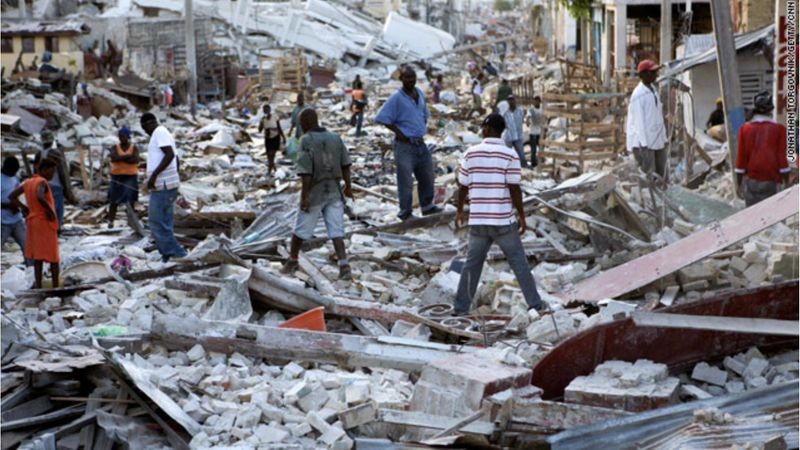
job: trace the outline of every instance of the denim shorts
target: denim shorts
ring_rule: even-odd
[[[340,200],[334,200],[320,205],[310,207],[308,212],[298,210],[294,233],[297,237],[303,240],[307,240],[312,238],[320,215],[323,217],[329,239],[343,238],[345,233],[344,226],[344,203]]]

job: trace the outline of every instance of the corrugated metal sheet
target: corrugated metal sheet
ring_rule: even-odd
[[[90,29],[84,22],[80,21],[46,22],[48,21],[32,22],[11,22],[3,21],[1,30],[2,36],[29,35],[49,35],[72,34],[85,34],[89,33]]]
[[[671,77],[698,65],[707,63],[716,60],[717,56],[716,49],[714,45],[703,51],[677,61],[661,72],[659,80]],[[774,25],[769,25],[751,32],[738,35],[734,37],[736,49],[741,50],[763,40],[766,45],[772,46],[774,41],[775,31]],[[699,40],[692,45],[699,47],[705,44]],[[687,55],[692,55],[688,48]],[[697,50],[698,48],[692,49]]]
[[[591,450],[599,447],[619,449],[657,449],[672,448],[691,449],[730,448],[735,444],[755,443],[776,435],[782,435],[790,449],[798,447],[798,397],[800,393],[800,384],[796,380],[760,389],[667,407],[628,417],[611,420],[573,429],[551,436],[547,440],[554,450]],[[734,415],[734,422],[723,425],[693,424],[693,410],[712,407]]]

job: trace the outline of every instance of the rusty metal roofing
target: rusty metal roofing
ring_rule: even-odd
[[[17,22],[3,21],[0,30],[3,37],[25,35],[41,35],[88,34],[90,29],[83,21],[59,21]]]
[[[746,392],[686,403],[572,429],[549,437],[547,441],[553,450],[569,450],[596,449],[601,442],[604,448],[625,449],[652,449],[675,448],[687,449],[732,448],[734,444],[757,443],[777,435],[783,436],[789,448],[796,448],[800,435],[798,431],[798,396],[800,392],[798,379]],[[723,412],[733,415],[733,422],[724,424],[702,424],[693,422],[693,411],[705,408],[717,408]]]

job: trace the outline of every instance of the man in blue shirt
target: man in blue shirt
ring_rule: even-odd
[[[3,160],[1,174],[0,176],[2,192],[2,210],[0,216],[2,223],[2,234],[0,244],[1,248],[10,237],[17,243],[24,255],[26,234],[25,224],[21,212],[10,203],[9,194],[18,187],[20,183],[16,175],[20,168],[20,164],[16,157],[10,156]]]
[[[404,65],[400,78],[404,86],[390,96],[376,116],[375,121],[385,126],[395,133],[394,152],[397,174],[398,195],[400,206],[398,217],[402,220],[412,219],[412,197],[413,177],[416,177],[418,185],[418,194],[422,215],[437,214],[443,210],[433,204],[434,192],[434,173],[432,156],[423,139],[427,129],[427,121],[430,115],[422,91],[416,87],[416,74],[412,67]]]

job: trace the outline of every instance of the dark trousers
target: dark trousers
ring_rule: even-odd
[[[536,134],[530,134],[529,137],[529,143],[531,150],[531,167],[535,167],[538,165],[537,154],[538,147],[539,143],[540,135]]]
[[[414,177],[416,177],[420,208],[424,212],[436,207],[433,203],[434,195],[434,173],[432,156],[430,151],[425,143],[420,140],[414,143],[406,143],[395,141],[394,146],[394,152],[396,168],[398,194],[400,207],[398,217],[404,219],[412,214],[413,196],[412,192]]]

